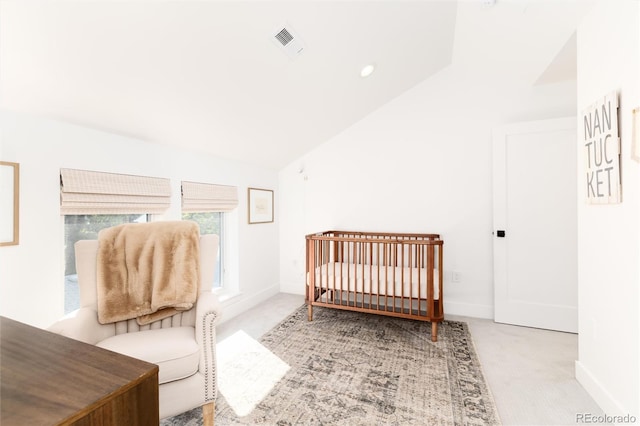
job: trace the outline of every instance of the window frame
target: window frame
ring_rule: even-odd
[[[185,215],[198,214],[216,214],[220,216],[218,221],[219,225],[219,239],[218,254],[219,258],[218,267],[218,286],[214,285],[216,284],[215,279],[211,287],[211,291],[220,291],[225,288],[226,274],[227,269],[226,264],[226,255],[225,250],[227,229],[226,228],[226,212],[181,212],[181,220],[191,220],[197,223],[201,227],[200,223],[190,218],[185,218]],[[202,235],[213,235],[211,234],[201,234]]]

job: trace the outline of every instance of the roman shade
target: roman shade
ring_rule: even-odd
[[[95,214],[157,214],[162,213],[168,209],[170,205],[171,188],[169,179],[71,169],[60,169],[61,204],[61,214],[66,215]]]
[[[202,183],[190,182],[182,181],[182,211],[186,213],[205,212],[229,212],[236,208],[238,204],[238,194],[237,187],[231,186]]]

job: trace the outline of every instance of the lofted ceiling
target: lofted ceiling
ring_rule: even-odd
[[[507,78],[533,85],[575,78],[575,39],[573,35],[586,2],[555,0],[498,0],[493,7],[485,7],[486,0],[398,1],[311,1],[119,0],[67,1],[0,0],[0,108],[49,117],[165,145],[179,146],[228,158],[278,169],[337,134],[402,93],[453,63],[488,77]],[[293,60],[272,41],[274,30],[287,26],[304,45],[302,53]],[[361,67],[374,62],[377,70],[368,78],[359,77]]]

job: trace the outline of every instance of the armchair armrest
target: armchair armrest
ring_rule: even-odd
[[[99,324],[97,313],[94,308],[84,307],[71,312],[51,325],[47,330],[58,334],[93,345],[107,338],[115,335],[115,328],[114,324]]]
[[[205,402],[215,401],[217,394],[216,353],[216,333],[215,326],[220,316],[220,306],[216,295],[210,292],[201,292],[198,298],[196,309],[196,322],[195,326],[196,340],[201,349],[200,354],[199,369],[200,373],[204,375],[205,381]]]
[[[206,291],[199,294],[196,304],[196,314],[197,318],[202,319],[205,315],[210,314],[214,314],[213,320],[215,324],[219,323],[219,320],[221,316],[221,306],[217,296],[210,291]]]

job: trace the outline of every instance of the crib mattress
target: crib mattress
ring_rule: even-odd
[[[384,296],[427,299],[427,269],[425,268],[366,265],[340,262],[330,262],[315,268],[315,286],[322,289],[378,295]],[[433,300],[439,300],[439,286],[440,275],[438,269],[433,269]]]

